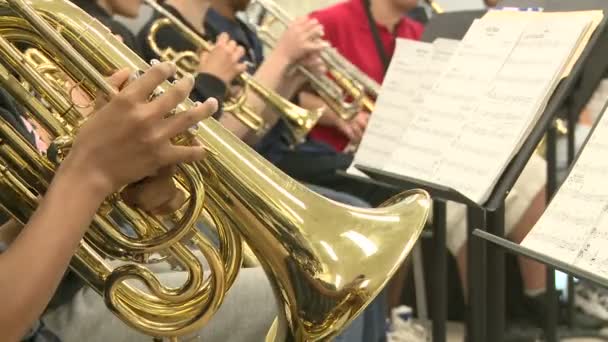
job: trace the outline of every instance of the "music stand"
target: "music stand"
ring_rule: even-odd
[[[567,120],[568,126],[568,153],[567,160],[568,166],[571,165],[575,157],[575,133],[580,114],[590,99],[608,70],[608,44],[597,44],[589,57],[584,69],[581,73],[577,88],[571,95],[564,107],[564,116]],[[608,2],[601,0],[583,0],[575,1],[553,0],[505,0],[500,2],[500,6],[508,6],[523,7],[522,2],[527,7],[541,7],[551,11],[563,11],[594,10],[599,9],[608,14]],[[574,283],[572,277],[568,277],[568,320],[572,324],[574,312]],[[548,194],[547,199],[550,200],[551,196],[557,188],[557,180],[553,177],[548,180]],[[551,283],[547,285],[554,284],[554,278],[553,271],[549,270],[548,279]],[[601,32],[601,41],[608,41],[608,31]],[[555,164],[555,154],[551,154],[551,159],[547,161]],[[550,138],[554,140],[555,134]]]
[[[355,166],[373,178],[400,188],[418,187],[429,191],[437,201],[452,201],[466,205],[468,209],[468,230],[471,235],[474,229],[487,230],[495,236],[504,237],[504,211],[505,199],[519,177],[531,156],[547,131],[555,133],[550,127],[575,89],[587,61],[605,30],[606,22],[604,18],[568,77],[561,81],[551,98],[544,112],[520,149],[501,176],[488,201],[482,205],[478,205],[453,189],[411,178],[360,165]],[[480,243],[480,239],[469,239],[468,247],[469,283],[469,302],[471,310],[467,324],[469,341],[501,341],[505,328],[505,290],[504,251],[497,249],[485,249],[484,243]],[[487,302],[487,315],[493,318],[486,327],[486,298]],[[547,144],[555,144],[554,134],[552,140],[550,136]],[[456,30],[452,25],[443,25],[450,30]],[[445,214],[445,207],[440,205],[441,214]],[[442,35],[429,34],[433,39]],[[486,253],[487,257],[488,273],[485,267]],[[552,149],[554,154],[555,148],[548,147],[548,154]],[[472,19],[471,11],[465,14]],[[555,167],[550,172],[554,178]]]

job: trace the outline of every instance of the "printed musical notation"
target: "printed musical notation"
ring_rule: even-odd
[[[541,218],[522,243],[522,245],[529,248],[598,275],[608,278],[608,222],[608,182],[606,182],[606,170],[608,170],[608,115],[604,113],[568,177]]]
[[[408,126],[413,118],[414,109],[419,106],[422,100],[422,95],[431,88],[458,46],[458,41],[446,39],[437,39],[433,44],[402,39],[398,39],[396,49],[386,77],[384,81],[381,93],[376,103],[376,109],[371,117],[363,139],[355,157],[354,166],[361,160],[366,165],[370,165],[382,169],[391,156],[392,151],[400,146],[403,133],[403,128]],[[364,176],[352,166],[347,172]]]
[[[502,173],[534,126],[567,67],[578,50],[592,20],[591,16],[577,15],[566,21],[562,17],[520,13],[516,15],[489,17],[475,21],[461,42],[446,44],[452,48],[447,54],[437,51],[431,52],[429,44],[423,54],[421,44],[402,40],[399,44],[368,129],[355,159],[356,163],[453,188],[477,203],[485,202]],[[426,83],[422,87],[421,75],[425,75]],[[443,45],[435,42],[433,50]],[[429,73],[428,65],[434,66]]]

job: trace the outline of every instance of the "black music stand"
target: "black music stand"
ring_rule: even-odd
[[[572,165],[575,155],[575,129],[581,112],[591,97],[608,70],[608,44],[597,44],[589,57],[578,82],[577,87],[563,107],[563,117],[568,120],[568,165]],[[580,0],[576,1],[558,0],[505,0],[500,2],[500,6],[531,7],[541,7],[547,10],[554,11],[603,10],[608,14],[608,2],[601,0]],[[568,320],[572,325],[574,313],[574,290],[573,277],[568,277]],[[547,199],[549,200],[555,192],[558,186],[556,177],[548,178],[547,190],[548,194]],[[548,152],[548,163],[556,164],[556,156],[554,150]],[[549,269],[548,274],[549,286],[554,288],[554,272]],[[608,41],[608,32],[604,30],[601,34],[600,41]],[[553,317],[549,324],[549,331],[556,323],[557,317]],[[551,134],[549,138],[555,141],[555,134]]]
[[[468,205],[468,230],[471,235],[475,228],[482,231],[487,230],[495,236],[504,237],[504,206],[505,200],[544,135],[548,132],[548,154],[555,159],[555,131],[551,128],[556,117],[560,114],[568,100],[576,90],[586,63],[594,53],[600,37],[605,33],[606,19],[604,19],[598,28],[569,76],[559,84],[540,119],[516,155],[501,176],[488,201],[482,205],[478,205],[454,190],[439,185],[386,172],[361,165],[356,165],[359,169],[373,178],[400,188],[418,187],[429,191],[436,201],[452,201]],[[469,341],[501,341],[505,328],[505,286],[504,251],[497,249],[485,249],[485,244],[478,239],[469,239],[468,249],[469,281],[469,301],[471,312],[467,323]],[[555,163],[549,163],[548,173],[555,180]],[[445,218],[445,206],[439,205],[439,213],[433,214],[441,218]],[[430,39],[446,36],[428,33]],[[454,31],[454,26],[445,24],[444,28]],[[471,20],[476,17],[469,12],[465,12]],[[486,326],[486,315],[491,318]],[[485,261],[490,267],[486,268]]]

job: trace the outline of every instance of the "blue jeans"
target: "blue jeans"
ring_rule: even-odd
[[[380,342],[385,340],[386,336],[386,321],[387,303],[385,293],[381,292],[363,312],[363,313],[359,315],[343,333],[335,338],[334,341],[339,342]]]

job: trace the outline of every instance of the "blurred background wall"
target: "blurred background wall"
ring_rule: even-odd
[[[291,12],[295,14],[300,15],[307,13],[314,9],[323,7],[338,2],[338,0],[283,0],[278,1],[286,7]],[[481,0],[436,0],[446,11],[451,11],[467,9],[476,9],[482,7],[483,1]]]
[[[315,9],[325,7],[343,0],[274,0],[283,6],[294,16],[300,16],[308,13]],[[477,9],[483,7],[483,0],[435,0],[447,11],[453,11],[467,9]],[[148,20],[151,10],[146,6],[142,6],[142,12],[137,20],[129,20],[125,19],[121,20],[129,26],[133,31],[137,32],[141,26]]]

